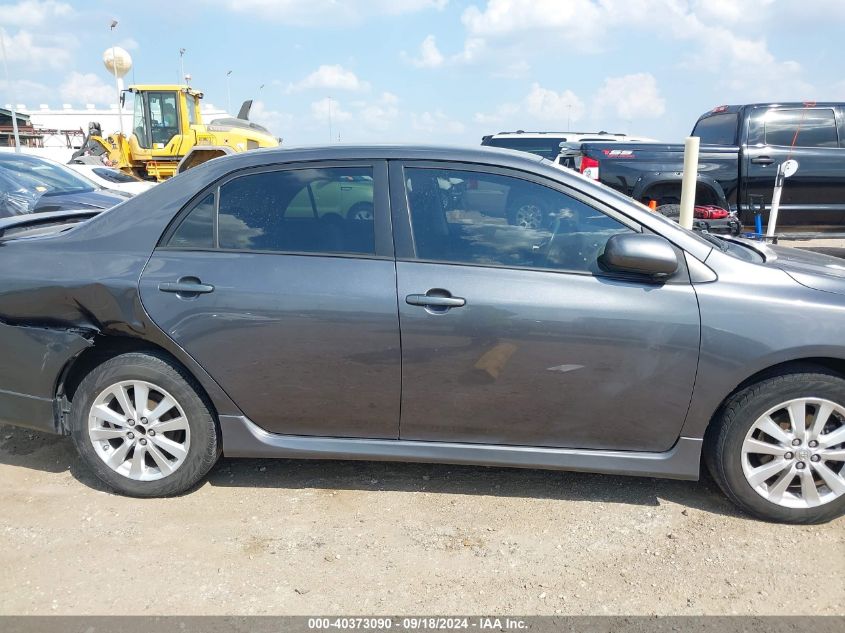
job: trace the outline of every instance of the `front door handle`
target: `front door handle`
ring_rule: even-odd
[[[466,300],[461,297],[455,297],[445,293],[439,294],[411,294],[406,296],[406,303],[410,305],[421,306],[429,308],[445,308],[462,307],[466,305]]]
[[[749,161],[754,164],[765,165],[770,165],[774,163],[773,159],[767,156],[762,156],[758,157],[754,157]]]
[[[214,292],[214,285],[204,284],[196,277],[183,277],[175,282],[161,282],[158,287],[160,291],[164,292],[175,293],[181,297],[191,297],[203,294]]]

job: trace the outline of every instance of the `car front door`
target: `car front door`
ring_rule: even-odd
[[[696,297],[684,270],[666,283],[603,274],[596,262],[611,234],[641,229],[625,218],[553,183],[502,169],[448,163],[391,163],[391,191],[397,255],[397,278],[403,361],[403,382],[400,433],[401,439],[532,446],[658,451],[669,449],[677,439],[689,404],[698,360],[700,324]],[[498,208],[489,213],[472,195],[447,205],[442,183],[461,184],[505,190],[509,207],[529,200],[549,212],[541,227],[526,227],[504,217]]]
[[[771,204],[777,167],[790,158],[800,163],[797,173],[785,181],[782,193],[778,224],[841,224],[845,218],[845,179],[842,167],[845,156],[845,149],[840,147],[835,108],[818,106],[799,108],[753,108],[748,124],[748,139],[744,153],[745,204],[750,205],[760,198],[768,211]]]
[[[273,433],[345,437],[394,438],[398,435],[401,361],[393,252],[387,196],[387,163],[377,161],[359,164],[321,163],[239,172],[199,195],[194,205],[184,210],[147,265],[140,281],[142,303],[157,325],[202,365],[253,422]],[[375,218],[348,220],[333,208],[325,212],[307,190],[314,185],[340,189],[351,177],[369,181],[369,202],[375,207]],[[312,207],[303,214],[303,198]]]

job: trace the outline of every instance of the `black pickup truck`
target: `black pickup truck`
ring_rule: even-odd
[[[691,131],[701,142],[696,204],[720,207],[737,213],[744,225],[753,225],[755,208],[761,208],[766,222],[773,190],[777,165],[792,157],[799,162],[798,172],[787,181],[783,190],[778,225],[845,225],[845,103],[779,103],[720,106],[701,116]],[[676,205],[680,199],[684,148],[682,144],[616,143],[588,143],[563,148],[559,162],[578,169],[584,174],[647,204],[655,200],[657,206]]]

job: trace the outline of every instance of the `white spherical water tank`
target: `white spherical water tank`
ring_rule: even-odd
[[[103,54],[103,63],[110,74],[119,78],[123,77],[131,70],[132,64],[132,60],[130,54],[123,48],[115,46],[107,48]]]

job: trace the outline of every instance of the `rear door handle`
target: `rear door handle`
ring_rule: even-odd
[[[754,157],[749,161],[754,164],[765,165],[769,165],[773,164],[774,160],[767,156],[762,156],[758,157]]]
[[[449,308],[456,307],[461,307],[465,306],[466,302],[465,298],[460,297],[419,294],[406,295],[406,303],[410,305],[429,307]]]
[[[214,291],[214,285],[203,284],[197,277],[183,277],[175,282],[161,282],[158,287],[160,291],[164,292],[175,293],[180,296],[197,296],[195,295],[210,293]]]

